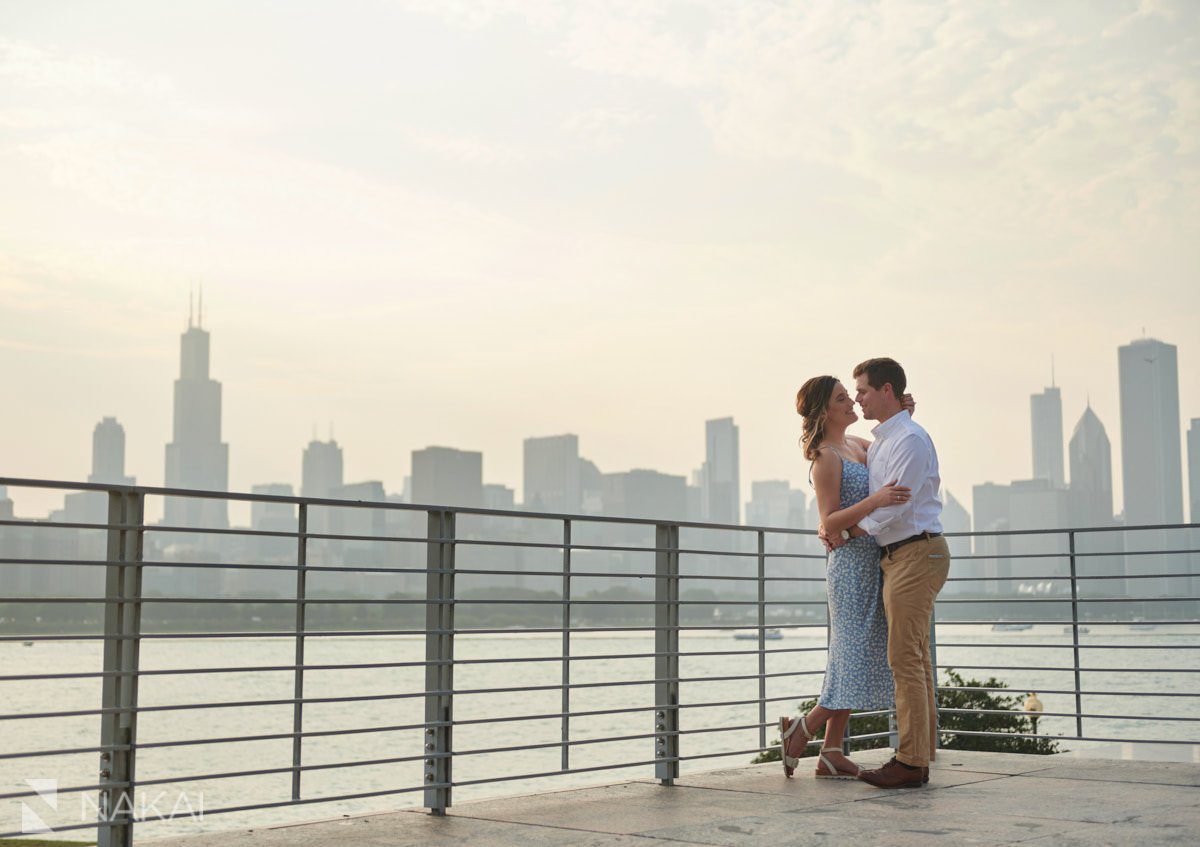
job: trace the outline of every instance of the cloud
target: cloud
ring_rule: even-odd
[[[562,129],[567,133],[600,148],[611,148],[621,141],[629,128],[652,122],[652,118],[646,111],[627,108],[595,107],[570,113],[562,122]]]
[[[165,75],[140,73],[127,63],[110,57],[72,55],[62,51],[26,42],[0,37],[0,78],[11,84],[46,92],[99,93],[130,92],[146,95],[162,95],[172,91],[172,83]]]
[[[489,142],[475,136],[447,133],[407,126],[399,133],[412,148],[444,160],[471,165],[484,165],[511,164],[529,160],[532,152],[510,145],[505,145]]]

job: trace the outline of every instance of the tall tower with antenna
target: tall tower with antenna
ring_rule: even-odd
[[[203,294],[201,289],[195,315],[190,298],[187,330],[181,335],[181,356],[180,375],[174,384],[173,440],[165,446],[165,483],[167,487],[220,491],[228,491],[228,444],[221,441],[221,384],[210,377],[210,334],[203,327]],[[211,528],[228,528],[228,511],[225,501],[172,497],[165,500],[165,521],[168,525]]]
[[[1062,487],[1064,483],[1064,460],[1061,392],[1055,384],[1054,361],[1051,357],[1051,384],[1042,393],[1031,395],[1031,422],[1033,478],[1049,480],[1055,487]]]

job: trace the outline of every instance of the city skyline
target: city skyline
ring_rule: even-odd
[[[788,479],[739,480],[739,428],[732,416],[705,421],[704,459],[688,478],[645,468],[603,472],[581,455],[576,432],[523,439],[524,474],[519,488],[485,478],[483,453],[440,444],[411,449],[411,466],[400,487],[381,481],[375,473],[369,482],[344,483],[344,450],[331,436],[320,442],[315,431],[303,451],[299,489],[305,496],[363,499],[402,497],[410,502],[586,513],[628,502],[646,509],[648,492],[658,487],[666,498],[664,516],[739,524],[743,506],[749,514],[760,486],[766,498],[755,510],[802,515],[804,511],[769,504],[778,498],[771,487],[782,483],[797,491]],[[1111,456],[1104,426],[1088,403],[1071,435],[1070,494],[1052,494],[1064,487],[1064,439],[1060,389],[1052,386],[1030,395],[1032,467],[1030,482],[1019,474],[1011,484],[974,483],[974,499],[984,521],[976,529],[1009,528],[1017,507],[1009,491],[1036,493],[1029,483],[1041,480],[1052,498],[1027,511],[1031,519],[1065,524],[1082,517],[1090,525],[1108,524],[1114,512],[1102,515],[1096,504],[1113,502]],[[166,487],[191,487],[227,490],[229,444],[221,442],[222,420],[221,383],[210,376],[210,334],[202,328],[203,308],[197,318],[192,303],[186,329],[180,336],[179,375],[174,384],[173,439],[166,447],[165,475],[176,479]],[[1183,492],[1182,482],[1193,474],[1182,465],[1194,455],[1192,449],[1179,453],[1178,473],[1170,474],[1171,447],[1155,444],[1151,435],[1171,432],[1170,414],[1178,415],[1177,347],[1152,339],[1138,339],[1118,349],[1122,397],[1127,414],[1121,418],[1122,443],[1133,438],[1141,465],[1154,456],[1154,469],[1142,470],[1143,482],[1180,487],[1180,492],[1153,495],[1183,502],[1196,494]],[[124,467],[125,433],[114,417],[106,416],[94,427],[91,482]],[[224,505],[215,514],[190,514],[202,501],[165,500],[167,524],[228,526]],[[248,491],[296,490],[294,483],[280,479],[253,483]],[[1173,520],[1146,504],[1155,498],[1142,498],[1140,522]],[[1157,368],[1150,388],[1131,366]],[[588,467],[596,478],[590,496],[581,477]],[[1169,408],[1148,410],[1147,403],[1160,396]],[[119,448],[111,458],[104,455],[105,444]],[[979,507],[980,491],[1004,492],[986,496]],[[679,481],[678,497],[670,486]],[[1131,425],[1125,417],[1137,410]],[[587,496],[596,500],[585,508]]]

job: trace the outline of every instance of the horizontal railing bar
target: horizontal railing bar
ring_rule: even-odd
[[[545,713],[530,715],[516,715],[485,718],[461,719],[456,719],[451,722],[451,726],[474,725],[530,721],[531,720],[553,720],[565,717],[584,717],[654,711],[660,707],[654,706],[635,706],[595,710]]]
[[[294,698],[287,699],[256,701],[234,701],[198,704],[174,704],[162,706],[140,706],[135,710],[112,708],[0,715],[0,720],[35,719],[87,716],[134,711],[138,712],[173,711],[208,708],[265,706],[270,705],[291,705],[298,701]],[[301,703],[351,702],[391,699],[406,699],[419,696],[425,696],[426,692],[411,694],[366,695],[357,697],[325,698],[304,698]],[[565,714],[572,717],[640,711],[653,711],[661,706],[548,714],[546,718],[561,717]],[[761,701],[757,699],[679,704],[673,708],[696,708],[756,704]],[[527,718],[522,716],[456,721],[453,725],[510,722],[541,717]],[[761,702],[778,702],[786,700],[802,700],[817,697],[816,693],[768,698]],[[509,693],[514,690],[542,690],[538,689],[506,689],[483,689],[454,692],[461,694]],[[824,671],[776,674],[772,676],[810,675]],[[567,687],[589,687],[604,686],[608,683],[593,683]],[[561,690],[561,685],[544,686],[545,690]],[[433,691],[427,693],[439,695],[452,693],[444,691]],[[708,681],[707,677],[687,681]],[[759,675],[751,675],[745,678],[757,679]],[[636,682],[615,684],[647,684]]]
[[[1056,667],[1048,666],[1012,666],[970,665],[950,664],[948,665],[937,665],[936,669],[948,670],[1037,671],[1073,672],[1077,671],[1088,673],[1200,673],[1200,667],[1194,668],[1104,668],[1061,666]]]
[[[1166,625],[1193,625],[1200,624],[1200,620],[1189,619],[1141,621],[1111,620],[1087,620],[1078,620],[1079,627],[1102,626],[1120,626],[1143,625],[1153,626]],[[1066,626],[1070,626],[1072,622],[1070,618],[1055,620],[1010,620],[1000,621],[990,620],[986,621],[970,620],[959,621],[947,619],[939,621],[939,626],[958,625],[994,625],[995,623]]]
[[[106,636],[101,633],[50,634],[44,633],[31,633],[12,635],[0,635],[0,642],[52,640],[150,639],[256,638],[295,638],[296,630],[226,631],[224,632],[169,632]],[[422,636],[428,633],[451,633],[459,635],[481,635],[496,634],[515,635],[561,633],[563,628],[559,626],[526,628],[479,628],[386,630],[309,630],[304,633],[307,638],[371,636]],[[725,631],[767,629],[825,629],[826,622],[812,623],[773,623],[759,625],[749,622],[743,624],[683,625],[663,627],[683,631]],[[1088,619],[1079,622],[1080,626],[1200,626],[1200,619],[1164,619],[1144,621]],[[655,626],[590,627],[570,627],[573,633],[654,632]],[[1011,620],[1003,623],[1044,626],[1071,626],[1070,619],[1053,620]],[[940,625],[994,625],[996,620],[957,620],[946,619]],[[1087,645],[1101,648],[1112,645]]]
[[[666,761],[673,761],[669,758],[635,762],[611,764],[578,768],[561,769],[537,773],[516,774],[498,777],[492,777],[463,781],[456,781],[452,783],[453,787],[458,787],[527,779],[535,779],[608,770],[649,766]]]
[[[250,673],[339,670],[352,670],[419,667],[434,665],[469,665],[549,662],[561,663],[565,659],[561,656],[535,656],[473,659],[420,660],[399,662],[384,662],[337,664],[322,664],[210,667],[202,668],[143,669],[120,671],[58,672],[34,674],[0,675],[0,682],[57,679],[70,679],[234,673]],[[794,648],[775,648],[764,650],[650,652],[626,654],[585,654],[566,657],[565,661],[620,660],[650,658],[666,655],[676,655],[682,657],[751,655],[779,653],[820,652],[827,651],[827,646]]]
[[[346,604],[369,605],[547,605],[562,606],[563,599],[490,598],[470,599],[440,599],[436,600],[379,598],[348,599],[344,598],[196,598],[145,596],[137,598],[126,598],[123,602],[158,603],[206,603],[342,605]],[[682,606],[695,605],[751,606],[766,605],[805,606],[826,606],[826,600],[680,600],[671,602]],[[1052,598],[949,598],[936,600],[940,604],[979,603],[1051,603],[1068,604],[1074,601],[1069,596]],[[1199,602],[1200,597],[1184,597],[1078,598],[1077,603]],[[11,603],[65,603],[78,604],[107,602],[102,598],[56,597],[10,597],[0,601]],[[571,599],[571,605],[655,605],[658,601],[650,599],[580,600]]]
[[[296,574],[297,566],[293,564],[227,563],[167,561],[150,560],[137,562],[135,566],[121,561],[62,559],[0,559],[0,565],[15,565],[106,568],[112,565],[151,568],[177,568],[239,571],[243,570],[272,571]],[[372,573],[388,575],[409,574],[454,573],[458,575],[489,575],[562,577],[562,570],[528,570],[457,568],[452,571],[443,569],[416,567],[305,565],[306,572],[335,573]],[[623,579],[627,578],[646,579],[657,579],[654,573],[635,572],[571,571],[572,578]],[[671,577],[682,580],[735,581],[757,581],[759,577],[751,576],[682,573]],[[825,576],[802,577],[782,576],[766,576],[765,580],[771,582],[826,582]]]
[[[1128,579],[1190,578],[1200,576],[1200,573],[1184,572],[1164,573],[1142,574],[1129,573],[1112,575],[1077,575],[1073,577],[1069,574],[1059,575],[1015,576],[1002,577],[998,576],[955,577],[946,580],[950,582],[1007,582],[1018,581],[1022,582],[1035,581],[1064,581],[1069,582],[1073,579],[1077,581],[1086,581]],[[1191,553],[1200,551],[1177,551]]]
[[[1200,597],[1186,596],[1182,597],[1077,597],[1077,603],[1133,603],[1156,602],[1193,602],[1200,601]],[[937,604],[950,603],[1062,603],[1069,604],[1073,602],[1069,595],[1057,598],[1029,598],[1019,597],[990,599],[986,598],[972,599],[946,598],[937,600]],[[1188,578],[1187,573],[1178,576]]]
[[[1070,559],[1072,555],[1067,549],[1061,552],[992,554],[988,553],[962,554],[953,555],[953,562],[1055,558]],[[1195,548],[1172,548],[1168,549],[1101,551],[1074,552],[1074,558],[1121,557],[1128,557],[1194,553],[1200,550]],[[1064,535],[1069,534],[1072,530],[1060,530]],[[1004,579],[1004,577],[995,577],[995,579]]]
[[[1083,643],[1075,644],[1070,641],[1057,644],[1026,644],[1022,643],[1000,644],[974,644],[938,643],[938,649],[957,647],[962,648],[999,648],[1006,649],[1029,648],[1064,649],[1073,649],[1077,647],[1081,649],[1109,650],[1123,649],[1138,650],[1164,650],[1187,649],[1200,649],[1200,644],[1168,644],[1134,645],[1090,644]]]
[[[569,520],[579,523],[612,523],[630,525],[653,526],[666,523],[683,528],[714,529],[742,532],[766,532],[778,534],[815,536],[816,531],[781,527],[769,527],[599,515],[587,515],[550,513],[425,504],[412,504],[387,501],[342,500],[326,498],[196,490],[159,487],[70,482],[22,478],[0,477],[0,485],[18,488],[31,488],[105,491],[118,493],[256,502],[267,502],[314,506],[329,506],[338,508],[381,509],[394,511],[439,512],[451,512],[462,515],[473,515],[558,521]],[[203,528],[187,528],[191,532],[203,531]]]
[[[939,707],[938,714],[980,714],[1013,715],[1030,718],[1057,717],[1083,718],[1088,719],[1113,719],[1143,721],[1173,721],[1200,722],[1200,717],[1166,716],[1143,716],[1064,712],[1031,712],[1019,710],[997,710],[945,708]]]
[[[546,605],[563,606],[563,599],[495,598],[448,599],[342,598],[239,598],[235,597],[217,598],[199,598],[144,596],[136,598],[122,598],[125,603],[159,603],[242,604],[295,605],[299,604],[316,605]],[[738,605],[745,606],[768,605],[811,605],[826,606],[826,600],[813,601],[701,600],[679,600],[672,602],[682,606],[693,605]],[[47,598],[21,597],[4,599],[0,602],[25,603],[106,603],[105,598],[51,597]],[[615,599],[611,600],[571,599],[570,605],[621,605],[654,606],[658,601],[650,599]]]
[[[125,788],[130,787],[130,783],[126,781],[116,781],[100,784],[93,784],[74,786],[64,788],[60,787],[55,789],[57,795],[80,792],[98,790],[108,787]],[[13,792],[0,793],[0,800],[41,796],[37,790],[31,789]]]
[[[250,770],[166,777],[151,779],[140,779],[136,782],[139,787],[170,784],[266,775],[272,774],[335,769],[349,767],[369,766],[417,761],[429,758],[445,758],[451,756],[450,752],[442,753],[427,753],[407,756],[345,762],[287,766]]]
[[[1041,694],[1053,694],[1095,696],[1137,696],[1160,697],[1189,697],[1200,698],[1200,691],[1191,692],[1101,691],[1065,689],[1048,689],[1038,688],[1037,691]],[[1003,691],[1011,693],[1013,689],[1005,686],[992,687],[986,686],[954,686],[938,685],[938,691]],[[1033,690],[1031,687],[1024,690]]]
[[[316,730],[284,732],[256,735],[190,739],[171,741],[140,743],[137,745],[138,749],[150,749],[225,743],[253,742],[299,738],[320,737],[381,732],[423,730],[430,726],[446,725],[438,722],[414,724],[380,726],[329,730]]]
[[[478,755],[555,748],[561,748],[564,743],[571,747],[583,745],[605,743],[614,743],[623,741],[642,740],[668,734],[651,732],[622,736],[616,736],[594,739],[575,739],[564,741],[560,740],[551,742],[501,747],[459,750],[453,750],[453,756]]]
[[[0,753],[0,760],[9,759],[41,757],[48,757],[62,755],[88,754],[102,752],[122,751],[131,749],[130,745],[103,745],[104,746],[68,748],[28,751],[12,753]],[[139,748],[145,745],[138,745]]]
[[[676,709],[724,707],[729,706],[755,704],[762,702],[769,703],[793,700],[800,701],[819,696],[818,694],[780,696],[760,699],[759,698],[742,700],[687,703],[681,703],[675,706]]]
[[[243,570],[295,572],[298,565],[287,563],[198,562],[147,560],[136,563],[139,567],[202,569],[239,571]],[[416,574],[443,573],[448,571],[415,566],[409,567],[334,565],[309,565],[305,568],[311,572],[344,573]],[[0,565],[79,567],[107,567],[111,565],[130,565],[126,562],[94,559],[40,558],[10,558],[0,558]],[[1070,581],[1071,575],[1053,575],[999,576],[957,576],[948,578],[947,582],[999,582]],[[1185,578],[1200,576],[1190,571],[1147,574],[1076,575],[1078,581]],[[561,570],[547,570],[459,568],[454,571],[459,574],[557,577],[562,575]],[[654,579],[656,574],[647,572],[572,571],[572,577]],[[671,577],[675,579],[724,581],[758,581],[755,575],[690,574],[682,573]],[[824,582],[826,577],[763,576],[764,580],[772,582]],[[1198,553],[1200,549],[1192,550],[1146,551],[1136,555],[1158,555],[1174,553]],[[588,545],[588,549],[625,550],[634,548],[598,547]],[[991,559],[996,557],[955,557],[956,562],[969,558]],[[430,543],[431,538],[412,539],[422,544]],[[1070,558],[1066,555],[1051,554],[1057,558]],[[447,540],[448,545],[463,542]],[[1006,558],[1030,558],[1021,555]],[[1101,554],[1080,554],[1076,557]],[[1134,555],[1123,553],[1114,555]]]
[[[1161,739],[1146,739],[1122,737],[1063,735],[1007,733],[959,730],[939,728],[939,732],[955,735],[1002,738],[1016,738],[1104,742],[1124,743],[1171,744],[1200,745],[1200,739],[1188,740],[1173,739],[1169,740]]]
[[[137,750],[225,743],[246,743],[302,737],[307,738],[366,733],[422,730],[439,722],[329,730],[321,730],[179,740],[175,741],[140,743],[135,746]],[[583,711],[577,712],[452,721],[452,725],[459,725],[557,719],[564,716],[579,717],[658,710],[657,706]],[[0,759],[28,758],[83,754],[131,749],[128,745],[109,745],[105,746],[52,749],[0,754]],[[775,720],[761,724],[757,723],[728,727],[697,728],[676,731],[678,735],[757,729],[761,726],[775,726]],[[512,747],[469,751],[455,751],[455,755],[555,747],[560,747],[563,741],[556,741],[540,745],[520,745]],[[567,741],[571,745],[621,741],[655,737],[664,733],[648,733],[639,735]],[[1133,720],[1163,720],[1200,721],[1199,718],[1115,716],[1110,715],[1082,715],[1091,718],[1123,718]],[[855,719],[890,714],[890,709],[873,712],[854,713],[850,718]],[[942,708],[941,712],[982,713],[986,710],[960,710]],[[1041,716],[1075,716],[1074,713],[1059,713],[1043,712]],[[1010,711],[999,710],[995,714],[1014,714]],[[376,764],[384,762],[356,762],[355,764]],[[280,772],[291,771],[292,767],[283,767]],[[139,781],[139,785],[154,784],[146,781]],[[406,760],[420,759],[424,757],[416,756]]]
[[[263,630],[265,631],[154,633],[131,635],[117,634],[109,636],[102,634],[33,634],[0,636],[0,641],[42,640],[153,639],[248,638],[294,638],[298,633],[294,630]],[[304,634],[307,638],[352,636],[422,636],[427,633],[436,634],[476,635],[493,634],[518,635],[546,633],[562,633],[563,627],[527,628],[479,628],[388,630],[306,630]],[[714,625],[673,625],[660,628],[684,631],[733,631],[737,630],[825,628],[826,623],[775,623],[760,625],[747,622],[736,626],[726,624]],[[570,633],[654,632],[655,626],[589,627],[571,626]]]
[[[86,716],[117,713],[137,713],[216,708],[246,708],[262,706],[325,703],[356,702],[423,697],[430,695],[472,695],[574,689],[651,685],[660,680],[628,680],[531,686],[437,691],[313,698],[285,698],[251,701],[221,701],[190,704],[176,704],[145,706],[128,709],[118,707],[94,709],[36,713],[0,714],[0,720],[15,720]],[[666,681],[684,683],[745,680],[761,678],[759,674],[710,677],[671,678]],[[765,675],[765,678],[824,674],[820,671],[781,672]]]

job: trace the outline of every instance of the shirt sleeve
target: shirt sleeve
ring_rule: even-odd
[[[899,520],[910,518],[915,508],[915,497],[918,489],[928,476],[932,461],[930,449],[917,433],[910,433],[894,445],[886,471],[882,478],[883,485],[896,481],[900,485],[910,487],[913,495],[909,500],[895,505],[880,507],[861,520],[858,526],[873,536],[879,535],[889,526]]]

